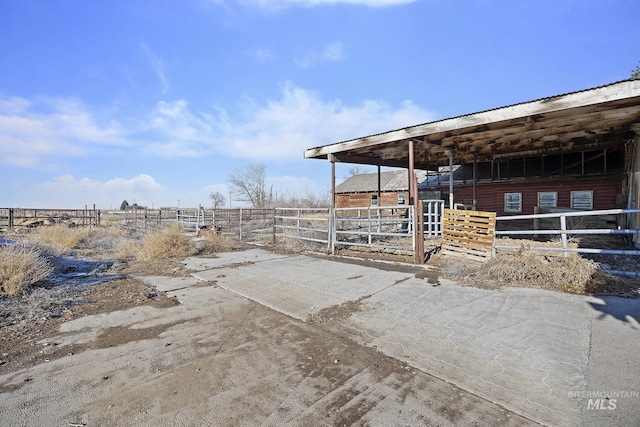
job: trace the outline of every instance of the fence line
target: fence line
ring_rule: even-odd
[[[336,246],[349,246],[397,250],[406,250],[411,251],[415,250],[415,241],[413,237],[414,210],[413,206],[400,205],[396,206],[376,206],[357,208],[335,208],[332,213],[333,223],[332,253],[335,253]],[[411,242],[408,246],[405,242],[408,238]]]
[[[442,237],[442,219],[444,215],[445,204],[445,200],[434,199],[436,200],[423,200],[424,206],[423,212],[424,218],[424,232],[427,238]]]
[[[179,209],[176,215],[176,219],[184,231],[198,235],[199,230],[206,229],[218,233],[229,235],[244,241],[258,241],[262,242],[273,239],[274,209],[237,208],[207,209],[201,207],[193,209]]]
[[[339,247],[362,247],[372,249],[404,250],[417,252],[414,231],[420,217],[414,217],[414,210],[419,208],[409,205],[351,208],[290,208],[258,209],[240,208],[206,209],[202,207],[191,209],[133,209],[109,212],[110,216],[122,218],[124,224],[147,227],[156,227],[179,223],[185,231],[196,235],[201,228],[208,228],[220,233],[231,235],[245,241],[275,242],[279,237],[322,244],[334,254]],[[573,252],[595,254],[640,255],[640,250],[629,249],[573,248],[568,247],[568,237],[574,235],[627,235],[640,234],[640,228],[612,229],[607,228],[575,229],[567,228],[567,218],[599,216],[624,215],[631,216],[640,214],[640,209],[611,209],[591,211],[577,211],[524,215],[498,216],[495,221],[502,225],[509,221],[560,218],[560,228],[521,230],[496,230],[496,236],[545,235],[560,235],[562,247],[556,248],[537,246],[527,246],[530,250],[563,252],[564,257]],[[100,226],[102,214],[94,205],[93,209],[0,208],[0,227],[33,226],[51,223],[72,223],[79,226]],[[421,231],[425,239],[442,236],[442,218],[445,202],[440,200],[425,200],[422,212],[424,226]],[[521,247],[496,244],[493,248],[493,257],[500,250],[517,250]],[[616,274],[636,275],[640,273],[615,271]]]
[[[101,219],[101,211],[96,209],[94,204],[93,208],[75,209],[16,208],[0,208],[0,227],[6,227],[11,228],[19,226],[32,227],[40,225],[66,224],[72,226],[99,226]]]
[[[277,237],[281,237],[324,244],[329,250],[330,242],[332,218],[331,213],[329,208],[276,208],[274,216],[274,243]]]
[[[527,249],[545,251],[557,251],[562,252],[566,258],[569,252],[623,255],[640,255],[640,250],[624,250],[604,249],[582,248],[569,248],[567,236],[573,234],[577,235],[602,234],[633,234],[640,233],[640,229],[583,229],[577,230],[567,229],[566,217],[598,216],[607,215],[636,214],[640,213],[640,209],[611,209],[607,210],[549,213],[545,214],[522,215],[504,216],[496,217],[496,221],[524,220],[529,219],[560,218],[560,229],[540,230],[497,230],[496,235],[561,235],[562,248],[537,247],[532,246]],[[496,255],[498,249],[519,250],[520,246],[494,245],[493,255]]]

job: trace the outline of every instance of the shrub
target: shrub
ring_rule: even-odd
[[[54,268],[50,261],[35,247],[15,244],[17,245],[4,245],[0,246],[0,293],[11,296],[16,294],[26,287],[46,278],[53,273]]]
[[[131,260],[136,258],[140,250],[141,243],[138,241],[128,239],[124,239],[119,242],[117,249],[114,255],[118,260],[123,261]]]
[[[34,230],[29,236],[29,241],[44,245],[51,248],[55,252],[61,254],[66,253],[70,250],[78,247],[82,241],[88,237],[91,231],[87,228],[81,227],[71,228],[63,224],[59,224],[51,226],[41,226]]]
[[[201,249],[201,253],[205,255],[210,255],[221,252],[228,252],[232,250],[236,244],[236,240],[226,235],[220,234],[213,232],[207,232],[203,236],[199,241],[199,245]]]
[[[143,241],[140,249],[136,256],[139,261],[148,261],[156,259],[184,258],[196,253],[195,249],[191,244],[188,237],[182,232],[179,226],[175,225],[170,228],[164,228],[147,234]]]
[[[483,280],[496,281],[502,284],[510,284],[530,286],[558,290],[573,293],[585,293],[588,284],[598,269],[598,264],[594,261],[583,258],[574,253],[566,257],[556,255],[535,253],[527,250],[521,250],[515,253],[500,254],[485,264],[475,273],[474,277]]]

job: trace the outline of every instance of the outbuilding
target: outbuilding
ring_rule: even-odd
[[[335,186],[335,162],[376,165],[381,176],[380,167],[404,168],[410,205],[418,198],[418,186],[422,194],[431,189],[445,192],[450,206],[460,204],[505,215],[533,213],[536,206],[553,206],[580,209],[640,208],[640,156],[638,147],[640,128],[640,79],[630,79],[602,86],[432,122],[309,149],[304,152],[304,158],[329,160],[332,165],[332,184],[334,207],[341,197]],[[436,173],[443,167],[461,171],[460,177],[440,176]],[[425,171],[431,175],[427,180],[416,178],[417,170]]]
[[[353,175],[335,187],[336,207],[341,208],[379,206],[392,206],[408,204],[409,196],[409,182],[407,178],[407,174],[405,170],[393,170],[377,173],[366,173]],[[426,179],[426,171],[416,171],[416,176],[419,181]]]

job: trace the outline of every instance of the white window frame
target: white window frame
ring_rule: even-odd
[[[592,210],[593,208],[593,190],[583,190],[579,191],[571,191],[571,197],[570,202],[572,210],[573,209],[577,209]],[[576,207],[576,204],[574,198],[581,194],[584,196],[588,195],[589,201],[589,205],[588,207],[582,206]]]
[[[508,193],[504,193],[504,212],[522,212],[522,204],[523,206],[522,193],[520,192],[512,192]],[[508,200],[510,196],[516,196],[517,194],[518,200],[518,204],[517,208],[514,207],[510,207],[509,204],[514,202],[509,202]]]
[[[370,203],[371,201],[371,206],[378,206],[379,200],[378,201],[378,196],[377,194],[373,194],[372,193]]]
[[[400,205],[404,205],[406,202],[406,195],[403,193],[399,193],[397,196],[397,204]]]
[[[558,199],[558,192],[538,192],[538,207],[550,207],[554,208],[557,207]],[[544,196],[542,195],[546,196],[553,195],[553,203],[552,205],[546,204],[543,205],[541,202],[541,196]]]

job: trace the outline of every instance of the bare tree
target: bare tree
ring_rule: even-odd
[[[231,187],[231,191],[236,200],[250,202],[254,208],[262,208],[268,206],[271,202],[272,196],[271,191],[268,196],[265,187],[266,165],[262,164],[250,164],[242,168],[237,169],[228,176],[227,181]]]
[[[215,209],[221,206],[222,206],[226,203],[226,199],[224,195],[217,191],[209,194],[209,199],[213,200],[212,201],[213,207]]]
[[[632,71],[631,78],[636,79],[640,79],[640,65],[639,65],[635,68],[636,69]]]
[[[301,192],[285,194],[278,201],[278,207],[307,208],[323,208],[331,206],[331,194],[330,190],[320,191],[314,191],[306,189]]]
[[[349,177],[357,175],[364,173],[364,170],[359,166],[353,166],[348,169]]]

